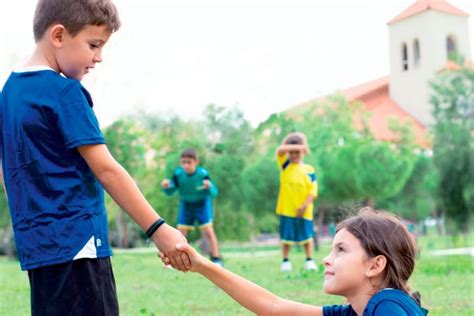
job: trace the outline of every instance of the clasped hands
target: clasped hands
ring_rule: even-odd
[[[191,269],[191,262],[186,252],[177,249],[177,245],[183,244],[186,245],[187,241],[185,237],[176,229],[166,224],[165,224],[160,227],[152,237],[153,240],[160,253],[160,256],[165,263],[170,265],[174,268],[180,271],[186,272]],[[166,258],[166,263],[163,259]]]

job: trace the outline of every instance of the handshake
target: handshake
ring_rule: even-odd
[[[203,257],[193,248],[188,244],[186,238],[176,229],[164,223],[156,232],[152,237],[155,244],[159,251],[159,255],[164,264],[169,265],[178,270],[184,272],[192,271],[193,272],[198,272],[206,266],[208,260]]]

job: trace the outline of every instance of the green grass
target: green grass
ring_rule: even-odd
[[[419,247],[423,250],[428,250],[445,249],[453,248],[474,247],[474,232],[470,232],[469,234],[460,234],[455,236],[445,235],[439,235],[434,231],[432,230],[428,232],[427,236],[423,236],[418,239],[418,243]]]
[[[114,272],[117,284],[121,315],[246,315],[250,314],[226,296],[220,290],[198,275],[192,274],[183,274],[163,268],[154,254],[118,254],[113,257]],[[416,270],[411,281],[412,286],[421,292],[424,305],[430,309],[430,315],[474,315],[474,294],[473,290],[474,276],[473,258],[468,256],[432,257],[424,254],[418,261]],[[302,302],[321,305],[328,304],[339,304],[343,301],[341,297],[331,296],[323,293],[322,286],[323,272],[311,273],[302,270],[303,256],[300,251],[291,257],[296,271],[288,274],[279,273],[279,255],[269,250],[268,255],[252,257],[243,251],[228,253],[227,268],[252,280],[284,297]],[[29,315],[29,291],[27,273],[21,272],[17,262],[0,257],[0,315]],[[316,255],[317,260],[321,260],[328,248],[327,244]]]

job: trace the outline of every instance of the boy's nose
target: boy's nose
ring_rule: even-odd
[[[93,60],[95,63],[99,63],[102,62],[102,57],[101,53],[99,53],[95,55]]]

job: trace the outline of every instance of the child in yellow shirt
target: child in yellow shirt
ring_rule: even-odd
[[[317,270],[317,267],[312,258],[313,250],[313,211],[314,207],[312,202],[316,199],[318,190],[315,171],[313,167],[303,162],[304,155],[308,153],[308,149],[306,137],[303,133],[290,133],[283,141],[282,145],[277,148],[277,161],[280,172],[280,187],[278,201],[276,211],[280,218],[280,235],[282,246],[283,261],[281,265],[281,271],[291,271],[292,267],[289,257],[290,247],[294,244],[303,244],[306,255],[305,270]]]

